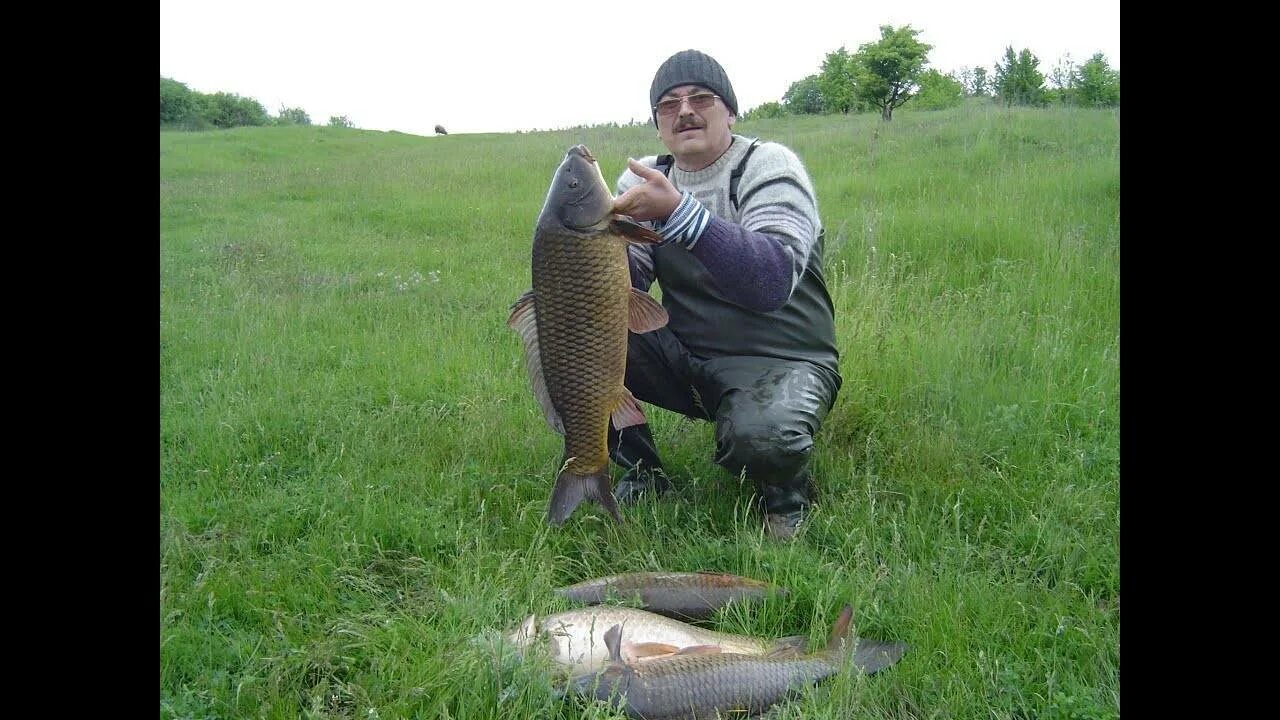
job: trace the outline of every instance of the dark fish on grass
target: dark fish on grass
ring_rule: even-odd
[[[640,664],[625,664],[619,650],[620,628],[612,627],[604,636],[611,659],[602,671],[582,675],[570,681],[570,689],[582,695],[620,704],[629,717],[651,720],[675,720],[689,718],[711,718],[733,714],[758,715],[785,698],[842,670],[847,662],[868,675],[895,664],[906,650],[906,645],[851,638],[852,609],[846,606],[834,626],[830,640],[823,651],[799,657],[760,657],[722,653],[706,653],[697,647],[686,652]]]
[[[709,618],[716,610],[733,602],[752,602],[761,600],[775,593],[785,594],[787,590],[765,582],[726,573],[706,572],[640,572],[609,576],[582,582],[555,590],[558,594],[572,601],[585,604],[599,604],[611,598],[625,599],[638,599],[646,610],[679,619],[700,620]]]
[[[613,197],[596,162],[583,144],[570,148],[555,173],[535,229],[532,253],[532,287],[513,307],[508,323],[522,338],[532,390],[552,428],[564,436],[564,454],[548,507],[548,520],[555,525],[561,524],[585,498],[601,504],[619,523],[622,519],[612,495],[607,444],[610,417],[618,429],[646,422],[640,406],[623,384],[629,331],[643,334],[666,325],[667,313],[655,299],[631,287],[626,243],[662,243],[659,235],[612,211]]]

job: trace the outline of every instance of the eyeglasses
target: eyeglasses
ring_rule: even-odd
[[[682,97],[659,101],[654,108],[659,116],[672,116],[678,113],[684,101],[688,101],[693,110],[700,111],[710,108],[720,96],[707,92],[701,92]]]

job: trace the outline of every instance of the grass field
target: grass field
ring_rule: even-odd
[[[160,134],[160,712],[161,718],[621,718],[604,707],[555,698],[543,667],[512,662],[475,637],[566,606],[550,589],[590,577],[639,570],[717,570],[769,580],[792,591],[754,611],[727,609],[713,627],[762,636],[808,634],[817,648],[846,601],[862,635],[911,645],[901,664],[875,677],[838,676],[775,711],[775,718],[1117,718],[1119,714],[1119,111],[1024,110],[982,106],[937,112],[899,111],[888,125],[873,115],[743,122],[737,131],[786,143],[807,163],[827,230],[827,279],[835,304],[844,385],[814,451],[821,503],[803,535],[791,545],[768,541],[748,508],[751,488],[712,464],[712,428],[654,408],[648,414],[678,492],[626,511],[627,525],[614,526],[598,508],[582,508],[560,529],[547,528],[543,514],[563,449],[528,391],[519,340],[505,324],[509,307],[528,286],[531,233],[552,172],[569,145],[586,143],[612,182],[630,157],[662,150],[651,127],[432,137],[331,128],[245,128],[216,132]]]

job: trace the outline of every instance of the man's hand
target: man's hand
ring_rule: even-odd
[[[628,167],[635,174],[645,180],[615,198],[612,212],[629,216],[638,221],[658,220],[665,222],[680,203],[682,196],[660,171],[646,167],[634,159],[628,158]]]

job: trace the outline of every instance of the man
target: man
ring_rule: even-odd
[[[625,386],[640,400],[716,424],[716,463],[735,475],[742,473],[755,484],[771,536],[790,540],[815,496],[809,467],[813,441],[841,386],[834,335],[834,310],[822,274],[821,226],[812,182],[794,152],[777,143],[755,141],[732,132],[739,106],[726,73],[714,58],[693,49],[671,55],[659,68],[650,87],[650,102],[659,137],[672,155],[631,160],[618,181],[614,211],[651,224],[666,242],[659,246],[629,245],[632,284],[645,292],[657,279],[670,324],[649,334],[630,334]],[[624,504],[649,491],[659,495],[671,487],[647,424],[618,431],[610,427],[610,457],[627,470],[615,489],[615,497]],[[736,182],[730,177],[742,166]]]

